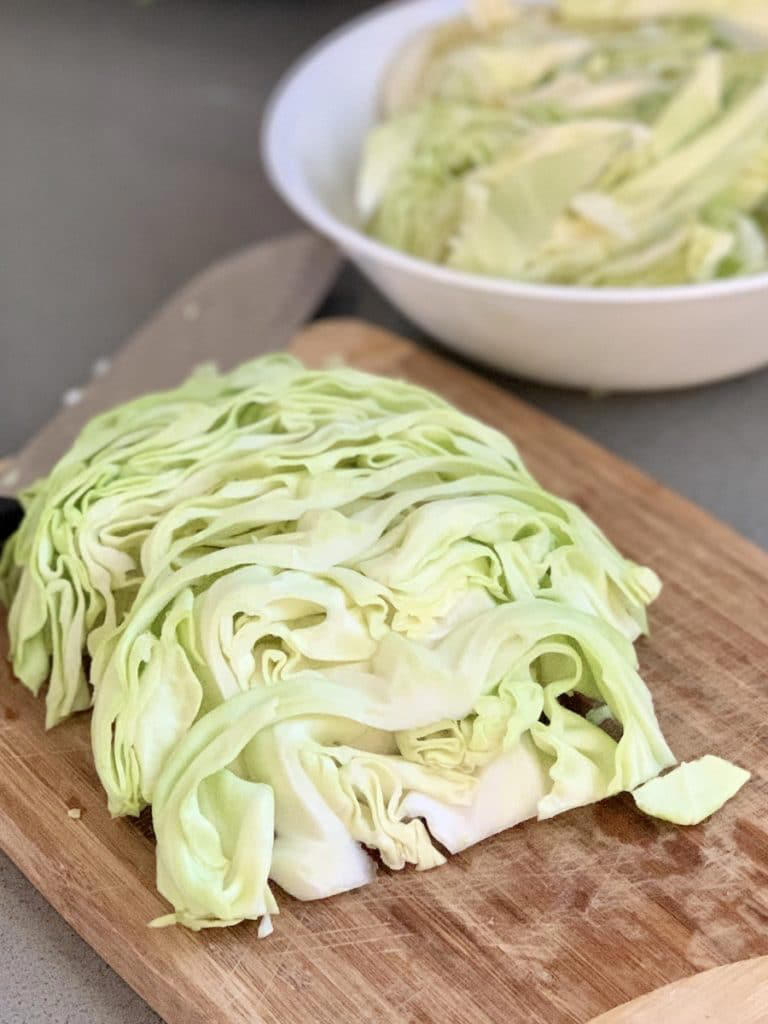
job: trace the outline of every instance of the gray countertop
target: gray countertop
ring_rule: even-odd
[[[86,380],[95,360],[112,352],[168,293],[201,268],[231,250],[294,226],[292,216],[270,192],[259,165],[258,122],[267,93],[284,66],[313,40],[368,3],[341,0],[301,3],[297,0],[156,0],[150,3],[127,0],[4,0],[0,8],[0,132],[3,172],[0,176],[0,361],[0,453],[13,450],[54,412],[64,391]],[[768,370],[743,379],[687,393],[597,399],[508,380],[509,388],[606,445],[712,511],[763,546],[768,546]],[[79,939],[4,857],[0,856],[0,1024],[146,1024],[159,1019]],[[327,301],[324,312],[355,314],[419,337],[417,333],[348,269]]]

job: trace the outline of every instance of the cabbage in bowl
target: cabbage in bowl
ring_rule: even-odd
[[[422,259],[473,272],[524,281],[595,286],[654,286],[701,282],[768,270],[768,8],[759,0],[563,0],[556,7],[475,1],[473,17],[449,22],[413,40],[395,62],[382,90],[382,119],[367,139],[358,181],[357,206],[369,235]]]

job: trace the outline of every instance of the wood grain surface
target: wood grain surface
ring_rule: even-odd
[[[667,585],[652,615],[652,637],[638,645],[642,668],[654,691],[661,723],[678,757],[685,760],[707,752],[728,756],[753,771],[753,780],[723,811],[699,827],[682,830],[641,816],[627,795],[541,823],[529,822],[451,859],[446,866],[427,873],[382,871],[373,886],[322,902],[302,904],[277,891],[281,909],[272,938],[257,942],[254,924],[193,934],[180,929],[149,931],[145,923],[167,909],[154,890],[154,854],[148,821],[110,820],[90,760],[87,715],[43,734],[43,706],[12,680],[4,660],[0,671],[0,845],[72,925],[170,1024],[433,1024],[579,1024],[659,986],[729,962],[768,953],[768,556],[681,498],[575,433],[493,386],[490,382],[393,336],[354,321],[321,322],[301,333],[293,348],[315,366],[339,354],[355,365],[423,383],[512,436],[544,485],[582,504],[626,553],[659,569]],[[733,1016],[717,1017],[719,1024],[747,1019],[734,1004]]]

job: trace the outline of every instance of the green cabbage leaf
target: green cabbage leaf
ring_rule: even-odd
[[[718,810],[740,790],[750,778],[750,773],[723,759],[712,755],[707,755],[695,761],[682,763],[669,773],[649,781],[637,788],[633,794],[636,805],[645,813],[675,824],[691,826],[699,824]]]

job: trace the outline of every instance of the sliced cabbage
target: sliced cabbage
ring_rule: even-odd
[[[593,48],[588,40],[578,36],[556,36],[537,43],[525,40],[517,47],[473,43],[450,51],[428,70],[423,87],[424,97],[429,97],[491,104],[505,101],[516,93],[536,85],[555,69],[585,57]]]
[[[555,7],[489,3],[472,9],[473,20],[455,20],[419,38],[418,51],[410,47],[385,85],[398,84],[397,112],[372,128],[359,170],[358,211],[367,231],[381,241],[421,258],[474,272],[523,280],[595,286],[695,283],[768,270],[763,214],[768,203],[768,21],[758,0],[695,0],[633,0],[628,4],[605,0],[565,0]]]
[[[676,17],[696,17],[707,16],[720,19],[768,38],[768,11],[763,0],[558,0],[558,6],[565,18],[571,20],[632,22],[655,18]]]
[[[630,140],[625,126],[607,121],[603,123],[572,123],[546,128],[525,150],[500,159],[466,176],[464,180],[462,210],[454,237],[449,245],[448,263],[457,267],[492,274],[514,276],[523,275],[531,253],[538,251],[551,235],[555,223],[582,189],[596,179],[609,162]]]
[[[194,929],[257,918],[265,935],[278,908],[273,883],[301,900],[328,896],[372,881],[378,857],[392,869],[437,867],[452,853],[530,817],[544,818],[641,786],[674,762],[638,669],[633,642],[646,628],[646,607],[660,591],[656,574],[623,558],[579,508],[547,492],[531,477],[510,440],[419,387],[350,370],[310,371],[288,356],[270,356],[223,375],[205,369],[177,389],[128,404],[94,419],[52,473],[25,493],[26,518],[4,550],[0,571],[15,672],[36,693],[50,674],[46,697],[49,726],[94,701],[91,729],[95,764],[113,814],[136,814],[151,803],[157,843],[158,887],[174,909],[154,924],[180,923]]]
[[[750,778],[750,773],[723,759],[709,754],[693,762],[684,762],[664,776],[651,780],[638,788],[633,794],[636,805],[646,814],[680,825],[697,825],[718,810],[739,791]]]
[[[176,908],[176,920],[195,928],[275,912],[267,889],[270,877],[298,899],[318,898],[367,883],[374,870],[357,844],[376,849],[389,868],[432,868],[445,860],[430,836],[454,852],[529,817],[545,818],[638,785],[675,761],[659,731],[649,695],[633,668],[630,644],[597,619],[541,600],[499,606],[463,623],[432,652],[390,633],[368,666],[329,667],[318,673],[300,670],[277,686],[254,686],[205,715],[175,746],[154,786],[153,817],[158,843],[158,885]],[[276,833],[274,857],[238,858],[239,840],[231,837],[232,815],[220,821],[202,805],[210,787],[238,785],[248,806],[236,817],[252,827],[261,846],[271,848],[272,830]],[[558,703],[564,693],[580,693],[606,700],[625,731],[618,742],[580,715]],[[445,752],[435,745],[435,735],[453,734],[456,742]],[[248,783],[241,783],[228,766],[237,759]],[[322,872],[312,868],[315,859],[326,862]],[[264,790],[276,796],[275,811]]]
[[[366,142],[366,156],[358,183],[357,203],[364,216],[371,219],[372,228],[382,240],[422,258],[440,261],[445,258],[449,242],[456,232],[461,215],[462,193],[459,177],[473,167],[481,166],[501,153],[515,148],[525,135],[525,129],[517,120],[498,110],[476,108],[470,105],[430,102],[418,110],[398,116],[376,128]]]

